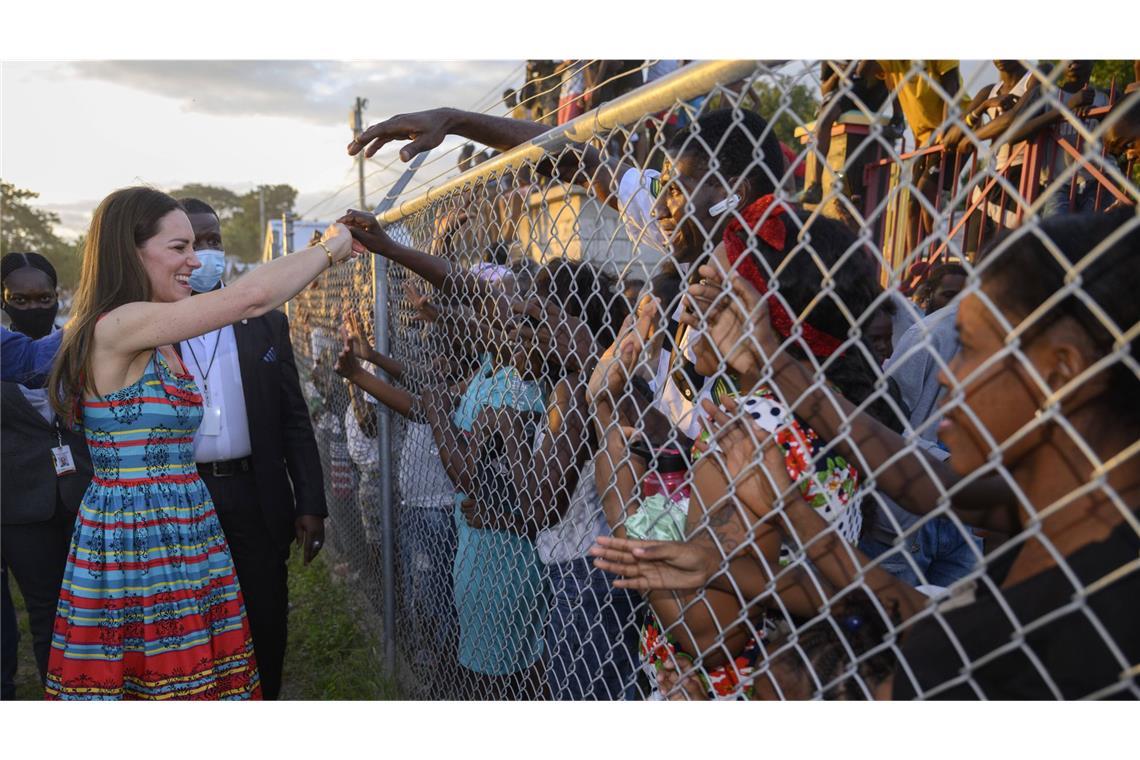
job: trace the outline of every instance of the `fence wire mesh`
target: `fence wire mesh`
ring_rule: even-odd
[[[1140,696],[1138,456],[1136,288],[1140,286],[1136,167],[1140,93],[1090,84],[1091,62],[996,62],[998,81],[963,81],[957,61],[671,62],[657,61],[532,62],[511,120],[447,111],[397,116],[365,133],[364,142],[414,139],[412,154],[447,132],[482,142],[501,155],[460,152],[461,176],[443,183],[438,159],[421,167],[418,194],[381,214],[384,232],[357,219],[362,241],[390,262],[375,290],[370,258],[331,272],[291,304],[295,342],[327,475],[334,568],[385,618],[384,582],[395,596],[384,623],[405,695],[424,699],[1071,698]],[[377,420],[391,415],[390,446],[380,448]],[[387,356],[374,351],[377,324],[387,325]],[[387,551],[396,578],[383,578]]]

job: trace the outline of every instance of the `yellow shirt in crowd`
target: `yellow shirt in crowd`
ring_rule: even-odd
[[[943,124],[945,102],[930,80],[938,81],[944,74],[958,68],[959,60],[938,60],[922,61],[900,60],[879,60],[879,64],[882,69],[886,87],[896,93],[907,122],[915,137],[916,147],[924,147],[937,128]],[[929,80],[916,72],[911,78],[907,76],[917,64],[923,67]],[[958,97],[962,99],[961,106],[966,105],[965,94],[959,86]]]

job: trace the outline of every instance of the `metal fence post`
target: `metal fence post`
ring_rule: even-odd
[[[391,409],[380,403],[377,407],[377,443],[380,453],[380,481],[384,612],[383,617],[385,666],[392,677],[396,676],[396,638],[395,537],[395,522],[393,508],[393,484],[391,440]],[[385,355],[390,355],[388,316],[388,260],[383,256],[373,255],[374,329],[376,350]],[[430,153],[428,150],[416,157],[373,212],[378,215],[388,210]]]

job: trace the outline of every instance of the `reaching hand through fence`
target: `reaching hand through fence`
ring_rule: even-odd
[[[300,294],[293,323],[310,372],[306,386],[329,479],[331,551],[349,584],[378,602],[380,551],[396,554],[396,618],[384,622],[399,651],[399,677],[416,697],[476,699],[725,699],[1096,698],[1139,697],[1140,620],[1131,601],[1140,591],[1140,442],[1136,251],[1140,244],[1135,161],[1140,93],[1097,86],[1090,64],[995,61],[996,81],[964,81],[956,60],[692,64],[563,126],[442,109],[393,117],[369,128],[348,148],[351,154],[399,141],[405,162],[453,134],[504,153],[435,191],[396,205],[381,217],[351,211],[341,218],[358,246],[390,262],[381,283],[363,261]],[[389,356],[374,351],[366,298],[371,287],[385,293]],[[391,472],[394,531],[376,537],[380,505],[375,470]],[[395,410],[390,452],[356,446],[389,410]]]

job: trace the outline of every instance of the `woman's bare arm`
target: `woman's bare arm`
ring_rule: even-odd
[[[314,246],[263,264],[225,288],[168,303],[136,302],[125,304],[111,311],[95,327],[96,388],[121,387],[130,366],[139,354],[201,335],[243,319],[259,316],[281,305],[299,292],[329,266],[330,256],[322,247]],[[333,263],[352,257],[351,241],[347,229],[337,224],[326,239],[325,245],[331,250]]]

